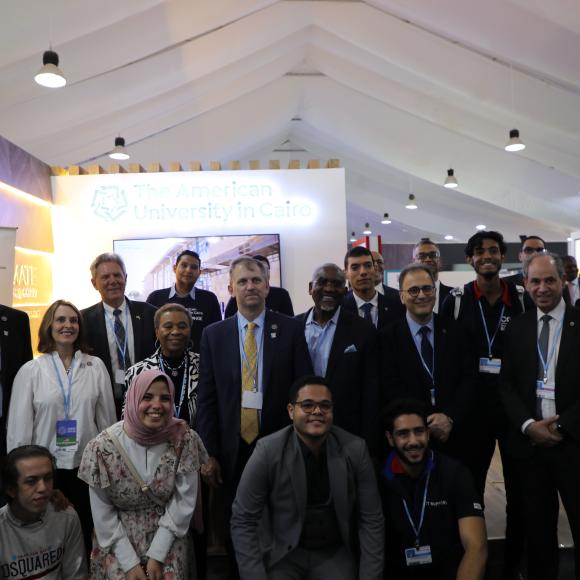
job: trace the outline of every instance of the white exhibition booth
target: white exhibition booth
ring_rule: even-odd
[[[100,253],[113,251],[113,240],[129,239],[262,234],[279,234],[283,285],[290,291],[296,312],[302,312],[312,305],[308,290],[308,283],[315,267],[327,261],[342,264],[347,242],[345,183],[344,168],[330,169],[223,171],[210,172],[134,173],[52,177],[53,196],[52,217],[54,244],[53,279],[53,298],[67,298],[82,309],[100,299],[90,282],[89,264]],[[127,292],[131,287],[131,272],[129,268]]]

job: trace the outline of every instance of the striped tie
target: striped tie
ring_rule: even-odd
[[[242,399],[244,391],[253,391],[257,386],[257,346],[254,331],[255,327],[255,323],[248,323],[244,344],[244,355],[242,363]],[[250,444],[257,438],[259,430],[258,419],[258,409],[246,408],[242,406],[241,413],[240,436],[246,443]]]
[[[114,331],[116,336],[117,350],[118,362],[120,370],[127,370],[131,365],[131,358],[128,349],[128,345],[125,344],[126,338],[126,333],[121,318],[122,311],[116,308],[113,313],[114,315]],[[122,350],[121,345],[122,345],[124,350]]]

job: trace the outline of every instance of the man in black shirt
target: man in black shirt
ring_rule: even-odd
[[[217,296],[212,292],[194,287],[201,273],[201,259],[197,253],[189,250],[184,250],[178,255],[173,269],[176,276],[176,281],[172,287],[154,291],[147,297],[147,302],[158,308],[167,303],[178,303],[188,309],[192,316],[191,337],[193,345],[193,351],[199,353],[202,331],[208,325],[222,320],[221,311]]]
[[[317,580],[350,580],[354,578],[369,580],[382,580],[384,531],[383,520],[375,476],[364,441],[333,425],[333,408],[332,395],[325,378],[305,375],[290,388],[288,410],[292,425],[259,440],[243,472],[232,511],[231,533],[242,580],[269,580],[287,578]]]
[[[502,234],[494,231],[479,231],[469,239],[465,248],[466,260],[476,271],[476,279],[463,287],[454,289],[443,303],[442,315],[456,318],[466,340],[474,351],[477,367],[474,412],[469,422],[471,426],[470,438],[472,451],[466,463],[474,476],[476,488],[483,498],[487,474],[497,441],[501,454],[507,502],[506,515],[505,579],[518,578],[518,567],[522,556],[524,535],[522,498],[516,470],[506,451],[506,439],[508,420],[499,396],[499,374],[502,362],[504,334],[511,320],[523,312],[523,296],[515,285],[500,278],[499,274],[507,249]]]
[[[483,580],[487,555],[486,531],[481,501],[474,487],[470,473],[462,464],[429,449],[429,431],[427,425],[427,408],[421,401],[398,399],[385,412],[386,437],[393,449],[384,467],[381,480],[386,527],[385,578],[392,580]]]

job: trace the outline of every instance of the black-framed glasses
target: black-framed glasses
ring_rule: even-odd
[[[421,291],[426,296],[430,296],[434,293],[435,289],[435,285],[424,285],[422,286],[413,286],[408,289],[403,291],[407,293],[414,298],[418,297]]]
[[[546,249],[542,247],[527,247],[522,249],[522,252],[527,255],[531,255],[535,253],[545,253]]]
[[[316,401],[308,399],[302,401],[295,401],[291,404],[300,406],[304,413],[309,414],[313,413],[317,407],[320,409],[321,413],[325,414],[329,412],[333,409],[333,402],[329,400]]]
[[[429,259],[436,259],[440,257],[440,252],[438,251],[433,251],[429,252],[421,252],[417,254],[417,258],[422,261]]]

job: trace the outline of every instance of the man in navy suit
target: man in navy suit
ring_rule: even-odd
[[[443,302],[452,289],[452,287],[445,285],[438,279],[438,275],[441,268],[441,256],[439,248],[430,238],[422,238],[415,246],[413,250],[413,262],[427,265],[432,271],[436,289],[436,299],[434,305],[433,312],[437,314],[439,312]]]
[[[527,290],[536,307],[510,322],[504,341],[504,358],[500,378],[500,393],[510,422],[507,440],[507,451],[520,475],[522,490],[528,547],[528,579],[533,580],[555,580],[558,576],[558,547],[557,526],[559,506],[558,493],[566,510],[574,542],[575,564],[575,578],[580,578],[580,501],[577,493],[580,488],[580,356],[580,313],[577,308],[565,304],[562,296],[565,286],[564,269],[561,259],[555,254],[533,254],[524,264],[524,279]]]
[[[404,308],[400,301],[398,292],[394,289],[387,286],[384,287],[384,295],[377,291],[375,287],[376,273],[372,253],[366,248],[362,246],[355,246],[347,252],[344,262],[345,273],[351,287],[351,291],[347,293],[343,303],[344,308],[360,316],[379,329],[404,314]]]
[[[112,253],[106,253],[98,256],[91,265],[91,281],[95,289],[100,293],[102,301],[81,311],[86,331],[85,339],[93,354],[103,360],[111,378],[118,418],[120,415],[124,395],[125,371],[132,365],[153,354],[155,340],[154,321],[155,307],[147,303],[129,300],[125,295],[127,277],[125,265],[121,257]]]
[[[32,359],[31,337],[28,314],[0,304],[0,456],[4,455],[6,450],[6,421],[14,378],[22,365]]]
[[[269,289],[267,269],[264,264],[245,255],[233,261],[230,267],[229,291],[236,300],[238,311],[236,315],[206,327],[202,335],[200,358],[200,376],[198,388],[197,430],[210,456],[209,460],[202,468],[202,475],[208,484],[215,487],[225,484],[225,518],[228,528],[232,504],[241,474],[255,446],[257,439],[285,427],[289,422],[286,406],[289,389],[296,378],[313,372],[301,326],[297,320],[265,309],[265,300]],[[237,577],[232,545],[228,542],[232,579]]]
[[[400,297],[406,309],[406,315],[380,331],[381,386],[384,403],[389,404],[400,398],[421,400],[429,411],[427,422],[432,438],[438,449],[456,457],[468,465],[471,448],[466,442],[465,431],[473,407],[475,378],[474,357],[460,337],[454,320],[440,317],[432,312],[436,300],[435,283],[432,269],[425,264],[411,264],[402,269],[399,277]]]
[[[334,424],[348,431],[364,437],[372,453],[376,451],[379,440],[379,428],[378,365],[375,329],[358,316],[340,307],[346,292],[346,278],[339,265],[327,262],[316,269],[309,285],[309,292],[314,302],[314,308],[296,317],[304,331],[315,374],[323,377],[329,382],[334,400]]]

